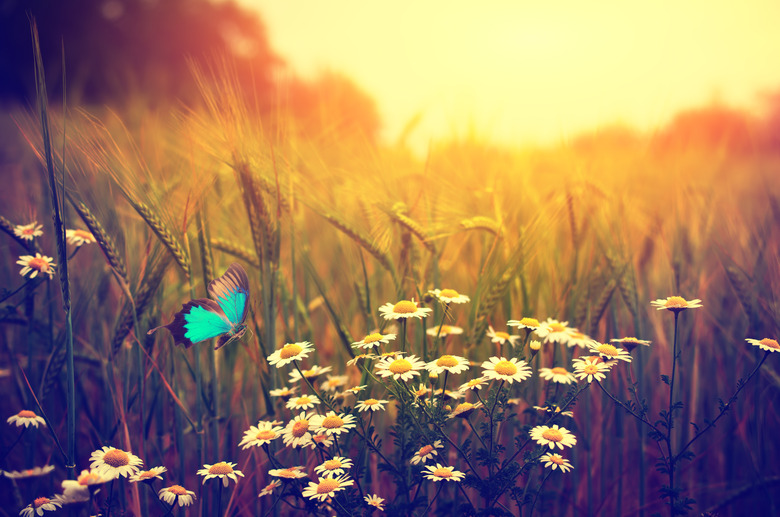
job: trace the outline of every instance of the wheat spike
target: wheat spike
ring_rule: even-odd
[[[394,220],[412,234],[432,253],[436,254],[436,249],[434,245],[430,240],[429,237],[421,225],[395,208],[392,210],[387,212]]]
[[[94,237],[105,256],[109,264],[118,275],[127,283],[127,271],[125,263],[117,249],[113,239],[106,231],[104,227],[84,203],[78,202],[68,195],[68,199],[71,204]]]
[[[501,238],[501,227],[495,220],[482,216],[476,216],[471,218],[460,220],[459,225],[465,230],[482,230],[487,231]]]
[[[189,279],[191,274],[191,268],[189,256],[188,254],[168,228],[149,206],[142,202],[135,200],[128,196],[128,200],[133,207],[157,236],[163,244],[170,252],[184,273],[186,278]]]
[[[260,264],[250,249],[244,247],[232,242],[218,238],[212,238],[210,241],[212,247],[241,259],[245,262],[259,268]]]
[[[333,226],[349,237],[367,251],[392,275],[395,281],[395,273],[392,267],[391,262],[387,254],[378,248],[366,238],[360,234],[357,230],[346,223],[333,214],[325,212],[319,212],[320,215]]]
[[[613,278],[607,283],[595,305],[595,310],[591,312],[588,327],[588,334],[592,334],[595,330],[607,307],[618,284],[619,277]]]
[[[113,336],[111,342],[112,353],[116,354],[134,324],[135,318],[140,318],[160,285],[165,272],[171,259],[171,255],[165,253],[151,268],[144,278],[135,295],[134,299],[136,315],[134,319],[132,309],[133,305],[129,302],[125,303],[116,324]]]
[[[755,317],[755,301],[753,295],[755,291],[750,281],[745,274],[738,267],[731,265],[725,267],[726,275],[735,291],[739,300],[752,324]]]

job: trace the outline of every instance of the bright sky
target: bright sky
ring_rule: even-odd
[[[408,141],[420,151],[428,141],[474,132],[479,137],[512,144],[547,143],[565,140],[581,131],[620,121],[645,130],[663,124],[679,109],[717,101],[740,107],[757,107],[760,93],[780,88],[780,3],[776,0],[693,0],[675,1],[589,0],[525,0],[487,1],[429,0],[381,2],[377,0],[239,0],[246,5],[258,8],[269,30],[271,44],[299,76],[312,77],[324,69],[342,71],[376,99],[384,124],[384,138],[394,142],[404,127],[418,112],[423,117]]]

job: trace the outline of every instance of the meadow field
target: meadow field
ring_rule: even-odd
[[[622,515],[774,515],[780,512],[780,446],[772,436],[778,427],[780,290],[780,153],[753,132],[713,134],[672,126],[651,135],[613,126],[548,147],[506,148],[476,136],[433,142],[422,159],[400,145],[383,144],[340,126],[336,107],[320,116],[334,123],[310,132],[286,111],[259,112],[229,76],[194,71],[202,101],[193,107],[143,104],[118,108],[40,106],[3,115],[0,266],[0,384],[2,392],[0,515],[381,515]],[[215,350],[218,337],[183,347],[163,328],[188,301],[208,297],[208,283],[243,268],[248,288],[228,326],[244,335]]]

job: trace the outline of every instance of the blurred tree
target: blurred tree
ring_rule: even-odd
[[[255,98],[271,99],[273,67],[283,62],[271,51],[265,28],[258,16],[230,2],[217,3],[200,0],[0,0],[0,98],[6,101],[31,102],[35,97],[29,17],[34,17],[38,25],[50,94],[62,93],[62,47],[64,43],[68,95],[72,103],[99,103],[121,100],[139,94],[151,101],[169,100],[173,97],[185,100],[192,99],[196,92],[187,63],[188,58],[200,63],[225,54],[235,61],[240,80],[246,86],[251,84]]]

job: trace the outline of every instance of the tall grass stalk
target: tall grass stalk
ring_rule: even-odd
[[[57,183],[53,159],[49,121],[47,91],[44,68],[35,20],[31,20],[31,28],[33,44],[37,95],[48,182],[51,195],[52,208],[59,261],[59,273],[63,303],[65,313],[67,396],[68,403],[67,422],[67,460],[66,465],[70,476],[74,475],[76,453],[75,448],[76,413],[75,402],[75,371],[73,351],[73,332],[67,250],[65,242],[65,227],[62,214],[60,187]],[[62,190],[64,193],[64,166],[62,172]]]

